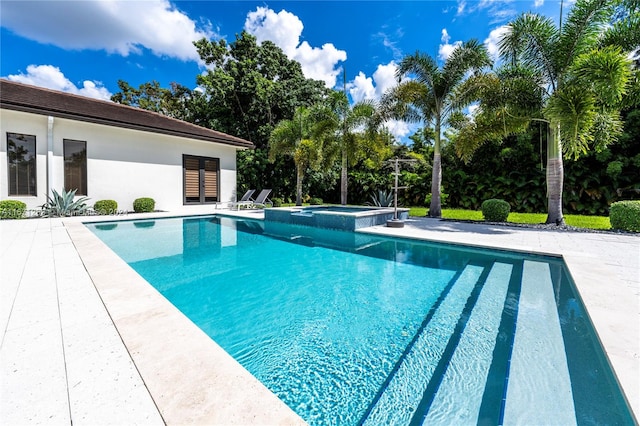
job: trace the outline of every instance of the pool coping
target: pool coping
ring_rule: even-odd
[[[254,424],[303,425],[307,423],[252,375],[120,258],[80,221],[64,221],[64,225],[116,328],[166,424]],[[100,222],[105,220],[91,218],[88,222]],[[173,217],[164,215],[153,215],[152,218]],[[147,218],[139,215],[136,219]]]

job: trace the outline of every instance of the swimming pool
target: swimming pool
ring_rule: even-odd
[[[561,423],[632,424],[630,414],[568,275],[558,259],[516,256],[505,252],[469,250],[458,247],[271,223],[207,217],[156,220],[118,223],[88,226],[108,245],[269,388],[311,424],[410,424],[498,422]]]

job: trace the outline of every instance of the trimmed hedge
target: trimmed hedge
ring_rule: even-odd
[[[640,232],[640,200],[629,200],[625,201],[621,201],[610,204],[610,220],[612,228],[617,229],[634,232]]]
[[[283,203],[283,199],[281,198],[274,198],[272,199],[273,205],[273,207],[281,207]]]
[[[93,208],[97,213],[102,215],[115,214],[117,211],[117,202],[113,200],[100,200],[95,203]]]
[[[323,200],[320,198],[310,198],[309,203],[311,205],[321,205],[323,204]]]
[[[481,208],[483,215],[486,221],[495,222],[505,222],[509,215],[510,211],[510,207],[509,203],[504,200],[500,199],[489,199],[482,202]]]
[[[147,197],[139,198],[134,201],[133,206],[135,213],[153,212],[155,208],[155,200]]]
[[[23,217],[26,210],[26,203],[16,200],[2,200],[0,203],[0,219],[18,219]]]

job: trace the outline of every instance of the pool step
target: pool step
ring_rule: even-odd
[[[433,376],[437,372],[439,361],[449,348],[450,336],[454,335],[469,299],[475,298],[491,270],[483,265],[468,264],[449,284],[438,301],[425,318],[415,337],[400,358],[394,368],[360,421],[361,425],[400,424],[408,424],[420,402]]]
[[[504,305],[513,268],[511,264],[495,263],[492,268],[451,357],[449,362],[443,362],[445,371],[438,378],[434,377],[423,394],[423,398],[412,419],[412,424],[441,424],[445,425],[460,424],[478,424],[483,395],[499,330]]]
[[[525,261],[515,337],[510,368],[503,420],[503,424],[552,424],[573,425],[577,423],[567,360],[550,272],[548,264],[544,263]]]
[[[571,387],[554,292],[548,264],[534,261],[496,263],[485,265],[469,265],[452,282],[439,302],[427,316],[416,336],[398,362],[360,422],[365,425],[382,424],[436,425],[441,424],[576,424]]]

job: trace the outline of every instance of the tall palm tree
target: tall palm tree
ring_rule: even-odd
[[[322,151],[321,141],[317,138],[313,127],[314,123],[311,117],[311,109],[304,107],[297,107],[294,113],[294,117],[290,120],[283,120],[279,122],[270,135],[269,148],[269,160],[273,163],[278,156],[286,155],[293,158],[296,169],[296,206],[302,205],[302,185],[306,170],[310,167],[312,168],[317,167],[320,163],[322,158],[321,149]]]
[[[428,215],[432,217],[441,217],[441,183],[442,177],[441,154],[441,138],[443,127],[447,125],[452,114],[465,106],[463,102],[464,96],[459,97],[456,88],[463,82],[470,71],[478,72],[492,63],[484,46],[476,40],[471,40],[456,47],[441,68],[433,57],[419,52],[405,57],[398,66],[397,76],[400,83],[383,96],[382,102],[384,112],[387,117],[417,122],[422,121],[433,126],[435,135],[431,190],[432,194]]]
[[[622,128],[618,107],[630,81],[631,71],[630,62],[619,47],[600,47],[600,42],[614,11],[612,0],[577,0],[564,23],[557,26],[550,18],[528,13],[522,14],[509,24],[499,43],[500,53],[505,65],[499,72],[485,80],[485,87],[479,91],[481,103],[476,120],[464,127],[458,139],[466,154],[491,136],[524,130],[523,123],[534,120],[547,124],[547,187],[548,209],[547,223],[564,224],[562,209],[562,192],[564,176],[563,155],[577,158],[592,147],[599,149],[614,141]]]
[[[350,106],[346,93],[334,90],[329,96],[325,108],[321,108],[316,115],[318,125],[322,127],[327,141],[335,146],[341,162],[341,181],[340,188],[342,205],[347,205],[348,183],[348,164],[355,160],[363,145],[376,143],[379,139],[374,137],[376,125],[376,109],[374,103],[370,101],[362,101]],[[330,154],[330,150],[328,146],[325,153]]]

